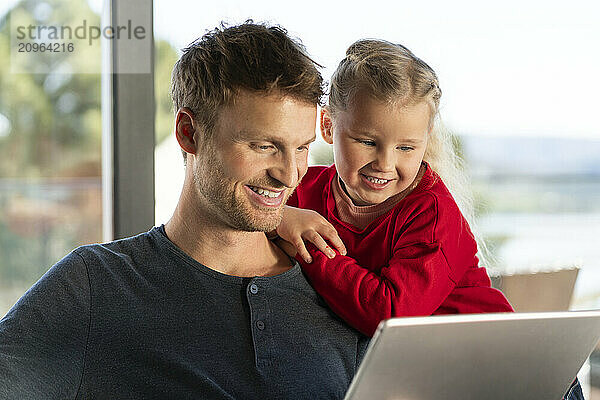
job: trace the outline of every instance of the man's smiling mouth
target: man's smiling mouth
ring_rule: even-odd
[[[264,197],[271,198],[276,198],[280,196],[284,191],[283,190],[279,191],[275,191],[262,188],[253,186],[247,185],[251,190],[260,195]]]

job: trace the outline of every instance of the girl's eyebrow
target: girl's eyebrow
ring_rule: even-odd
[[[378,139],[378,135],[372,133],[367,131],[359,131],[361,132],[351,133],[351,135],[361,136],[365,136],[369,138],[376,139]],[[413,138],[405,138],[403,139],[398,142],[403,143],[420,144],[424,142],[424,140],[423,139]]]
[[[400,142],[407,143],[411,143],[418,144],[423,143],[423,139],[415,139],[407,138],[405,139],[404,139]]]
[[[356,130],[357,131],[350,130],[350,135],[359,136],[366,136],[372,138],[377,138],[377,135],[374,134],[368,131]]]

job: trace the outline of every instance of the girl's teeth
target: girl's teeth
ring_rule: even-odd
[[[384,184],[388,182],[389,182],[389,180],[379,179],[367,176],[366,178],[370,181],[377,184]]]

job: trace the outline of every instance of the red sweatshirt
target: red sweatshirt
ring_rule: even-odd
[[[364,334],[372,336],[381,321],[392,317],[407,316],[424,316],[436,314],[503,312],[514,311],[503,294],[490,286],[490,281],[485,269],[478,266],[477,246],[472,233],[451,195],[437,174],[428,167],[417,187],[390,211],[379,217],[362,230],[338,219],[331,181],[337,178],[335,166],[325,167],[311,167],[287,205],[317,211],[333,224],[346,247],[348,256],[337,255],[331,260],[311,245],[307,246],[314,261],[309,264],[297,258],[314,288],[337,314]]]

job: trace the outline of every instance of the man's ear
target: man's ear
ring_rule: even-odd
[[[330,111],[329,111],[328,107],[322,107],[320,114],[320,128],[321,134],[325,142],[329,144],[333,144],[333,123],[331,117]]]
[[[190,154],[195,154],[198,146],[195,136],[194,117],[192,111],[185,107],[178,110],[176,117],[175,128],[175,134],[178,142],[182,150]]]

